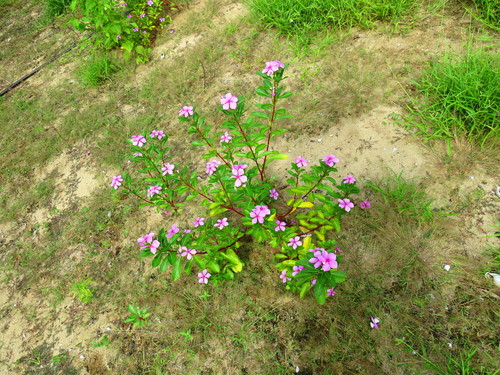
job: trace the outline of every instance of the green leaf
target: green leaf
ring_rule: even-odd
[[[168,258],[169,257],[164,257],[166,258],[163,258],[161,263],[160,266],[160,270],[161,272],[165,272],[170,264]]]
[[[309,291],[311,287],[311,286],[310,282],[307,282],[303,284],[300,290],[300,298],[304,298],[305,296]]]
[[[252,116],[256,118],[268,119],[270,117],[267,114],[259,111],[255,111],[250,114],[250,116]]]
[[[159,254],[153,259],[152,263],[152,267],[157,267],[160,263],[162,260],[162,256],[163,255]]]
[[[182,270],[182,259],[178,257],[177,256],[176,261],[174,264],[174,268],[172,274],[172,280],[174,281],[178,280],[181,276]]]
[[[325,285],[321,282],[318,281],[314,286],[314,295],[319,304],[322,305],[325,303],[326,299],[326,290]]]

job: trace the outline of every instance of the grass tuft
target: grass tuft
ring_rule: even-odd
[[[79,70],[77,74],[81,82],[85,85],[93,87],[102,85],[102,84],[110,79],[118,70],[117,66],[108,56],[104,55],[95,55]]]
[[[451,138],[462,135],[483,145],[489,138],[495,139],[498,135],[500,127],[500,56],[483,52],[469,53],[461,58],[450,55],[445,56],[439,61],[431,63],[428,69],[424,70],[423,75],[416,84],[417,91],[423,96],[423,100],[412,99],[411,115],[407,118],[409,127],[416,127],[420,135],[427,139]]]
[[[497,30],[500,30],[500,0],[472,0],[472,1],[476,8],[476,10],[479,14],[479,18],[486,24],[491,27]]]
[[[315,34],[327,28],[339,28],[355,26],[367,27],[376,21],[395,21],[402,15],[414,4],[416,0],[247,0],[255,17],[268,26],[277,28],[282,34],[293,36],[301,45],[310,43]]]
[[[48,16],[52,18],[55,17],[62,15],[69,6],[71,2],[71,0],[47,0],[46,3],[46,12]]]

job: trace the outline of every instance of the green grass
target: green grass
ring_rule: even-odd
[[[405,215],[410,218],[423,222],[432,220],[437,216],[437,212],[432,206],[433,201],[418,185],[411,181],[409,181],[403,177],[403,171],[398,174],[392,170],[393,175],[376,182],[368,182],[367,185],[382,196],[384,203],[392,206],[401,214]]]
[[[395,21],[411,8],[415,4],[415,0],[285,0],[247,0],[253,15],[267,26],[275,27],[282,33],[293,37],[301,44],[308,44],[315,34],[327,28],[332,28],[336,29],[355,26],[360,27],[368,27],[376,21]]]
[[[72,0],[46,0],[46,11],[48,16],[51,17],[56,17],[62,15],[70,5]]]
[[[472,0],[472,2],[476,8],[476,10],[479,16],[478,17],[479,19],[489,26],[497,30],[500,30],[500,0]]]
[[[424,70],[421,77],[415,84],[420,97],[412,97],[411,116],[407,117],[409,126],[417,128],[418,134],[423,135],[425,139],[433,139],[452,138],[458,136],[463,136],[482,145],[489,139],[494,140],[498,137],[500,128],[500,56],[484,52],[468,52],[463,58],[447,54],[438,61],[430,63],[428,68]]]
[[[93,87],[102,85],[107,81],[118,71],[118,66],[106,55],[102,54],[98,54],[91,57],[85,64],[77,73],[78,76],[82,84]]]

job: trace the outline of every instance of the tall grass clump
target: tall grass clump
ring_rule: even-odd
[[[277,28],[282,34],[292,36],[299,42],[306,44],[310,42],[314,34],[327,28],[338,28],[354,26],[367,27],[375,21],[394,21],[407,11],[415,2],[415,0],[246,0],[255,17],[268,26]]]
[[[49,17],[56,17],[62,15],[69,6],[72,0],[46,0],[46,12]]]
[[[476,10],[479,14],[479,18],[485,23],[489,26],[497,30],[500,30],[500,0],[472,0],[472,2],[475,6]]]
[[[447,55],[439,61],[432,62],[415,84],[420,98],[413,98],[408,121],[409,126],[418,128],[418,133],[428,139],[451,138],[457,136],[466,136],[469,140],[477,142],[482,145],[489,139],[496,139],[499,133],[500,125],[500,56],[483,52],[469,53],[462,57]]]
[[[82,84],[93,87],[101,85],[112,77],[112,75],[119,69],[107,55],[101,54],[103,55],[96,55],[86,62],[84,66],[77,72],[77,74]]]

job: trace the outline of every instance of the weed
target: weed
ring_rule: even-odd
[[[87,278],[81,282],[73,284],[71,290],[77,298],[81,301],[85,303],[89,303],[94,296],[93,293],[92,289],[89,288],[89,285],[93,282],[91,278]]]
[[[403,170],[398,174],[391,170],[393,174],[392,176],[381,180],[377,183],[367,182],[367,185],[377,192],[381,194],[386,204],[390,204],[394,205],[400,214],[404,214],[421,222],[433,220],[436,215],[436,211],[431,207],[433,200],[413,182],[406,180],[403,176]]]
[[[117,65],[107,56],[103,54],[93,56],[78,72],[79,80],[85,85],[93,87],[101,85],[112,77],[112,76],[118,69]]]
[[[464,135],[470,140],[474,140],[483,146],[489,138],[494,139],[499,136],[500,126],[500,57],[486,52],[469,52],[462,58],[451,55],[446,55],[439,61],[431,63],[428,69],[424,70],[423,75],[416,84],[417,89],[423,97],[422,102],[413,97],[410,111],[412,115],[407,118],[409,127],[416,127],[418,134],[423,135],[425,139],[452,138],[458,135]]]

